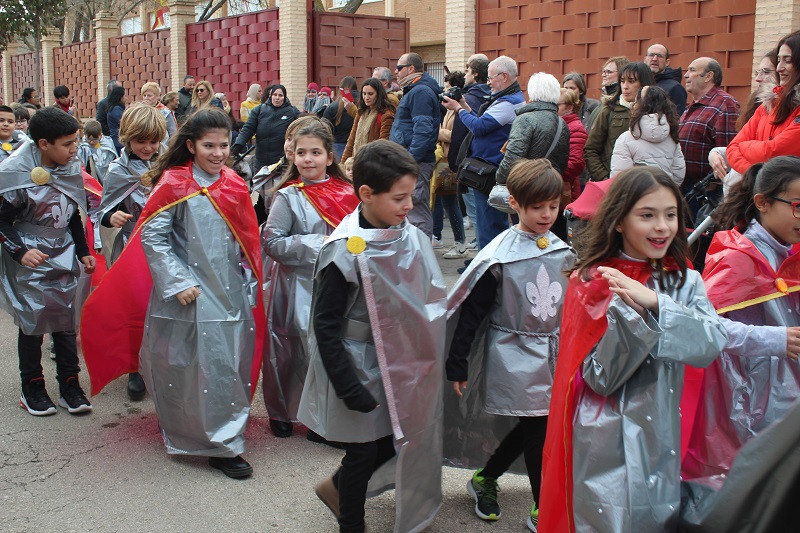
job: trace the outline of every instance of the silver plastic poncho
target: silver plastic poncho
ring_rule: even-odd
[[[489,270],[498,280],[498,292],[485,324],[479,331],[469,359],[469,385],[460,399],[447,386],[444,399],[445,413],[445,459],[456,466],[480,467],[498,446],[501,440],[517,423],[516,416],[544,416],[548,414],[558,343],[561,308],[568,280],[563,272],[574,264],[575,254],[570,247],[549,231],[544,237],[549,241],[544,250],[537,245],[537,236],[510,227],[477,254],[448,295],[448,330],[451,335],[458,321],[462,305],[480,278]]]
[[[308,357],[306,352],[315,261],[325,239],[335,229],[329,225],[296,187],[286,187],[276,193],[272,203],[273,208],[267,222],[262,229],[262,247],[266,253],[264,268],[269,279],[264,288],[264,295],[267,324],[263,358],[263,394],[269,418],[287,422],[296,421],[299,402],[308,368]]]
[[[151,271],[153,282],[140,354],[140,371],[153,398],[162,434],[168,453],[213,456],[234,457],[244,452],[245,444],[244,434],[250,410],[251,370],[255,339],[255,325],[252,312],[257,296],[257,280],[243,258],[243,253],[227,225],[205,195],[198,195],[160,213],[141,228],[141,243]],[[201,295],[186,307],[178,302],[174,295],[190,287],[200,287]],[[194,167],[193,175],[201,186],[209,186],[216,179]]]
[[[14,226],[27,249],[36,248],[48,255],[47,259],[36,268],[25,267],[13,260],[8,253],[3,252],[0,261],[0,281],[3,290],[0,294],[1,306],[14,317],[15,324],[27,335],[39,335],[50,332],[71,331],[75,329],[75,304],[78,277],[81,271],[73,239],[68,227],[70,220],[78,209],[86,210],[86,195],[79,162],[75,158],[66,165],[46,170],[51,174],[46,184],[38,185],[32,181],[31,170],[41,166],[41,155],[31,140],[18,148],[10,157],[0,164],[0,199],[22,208]]]
[[[757,434],[783,417],[800,400],[800,363],[786,358],[786,328],[800,326],[800,293],[791,293],[786,296],[727,313],[723,319],[729,338],[724,352],[705,371],[702,394],[688,454],[684,466],[684,477],[707,478],[704,482],[718,488],[722,485],[739,449]],[[775,271],[791,255],[791,247],[779,243],[757,221],[752,221],[744,235],[754,245]]]
[[[134,229],[145,204],[150,188],[144,186],[141,182],[141,176],[150,169],[150,163],[137,158],[132,158],[125,148],[121,155],[111,163],[103,183],[103,195],[100,206],[92,221],[94,225],[94,240],[96,248],[108,247],[108,243],[103,243],[104,232],[101,234],[101,221],[109,212],[113,212],[121,202],[127,212],[134,216],[124,224],[116,234],[107,262],[112,265],[119,256]]]
[[[587,385],[576,398],[573,422],[573,500],[576,531],[652,532],[676,530],[680,503],[680,419],[679,406],[683,381],[684,363],[703,368],[711,363],[728,340],[725,330],[707,298],[700,274],[688,269],[685,284],[679,288],[680,272],[661,272],[660,283],[651,278],[646,285],[658,293],[658,314],[648,313],[645,319],[614,294],[606,314],[609,328],[582,364],[582,377]]]
[[[117,152],[112,139],[110,136],[103,136],[97,146],[92,146],[84,139],[79,146],[78,151],[78,158],[84,166],[101,184],[105,184],[105,177],[111,164],[118,156]]]
[[[345,317],[345,345],[361,382],[381,405],[368,414],[351,411],[337,398],[320,358],[312,327],[309,336],[310,365],[297,418],[310,429],[332,441],[369,442],[393,433],[397,456],[374,473],[370,482],[370,495],[396,486],[396,511],[395,532],[419,532],[431,523],[441,504],[442,410],[443,357],[446,305],[445,284],[428,237],[404,220],[402,225],[381,230],[360,228],[358,222],[360,209],[344,219],[321,249],[315,270],[315,275],[333,262],[352,287]]]
[[[10,141],[0,143],[0,163],[6,159],[19,147],[26,142],[30,140],[26,134],[18,130],[14,130]]]

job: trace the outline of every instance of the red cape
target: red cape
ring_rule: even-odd
[[[547,511],[540,514],[539,531],[548,532],[559,532],[574,531],[573,507],[572,440],[575,401],[585,386],[579,374],[580,366],[590,351],[600,340],[607,330],[606,311],[614,294],[593,266],[589,271],[590,281],[583,281],[576,271],[570,278],[563,306],[559,348],[543,454],[542,481],[540,508]],[[597,266],[611,266],[643,284],[649,279],[652,271],[649,263],[612,259]],[[677,265],[670,261],[664,266],[670,270],[677,269]]]
[[[716,233],[708,249],[703,277],[709,299],[720,313],[753,305],[768,299],[777,298],[800,289],[800,254],[790,255],[780,266],[776,272],[754,244],[737,230]],[[784,286],[778,280],[783,280]]]
[[[223,219],[240,246],[259,283],[258,306],[253,310],[256,324],[256,343],[253,360],[251,398],[256,388],[260,371],[265,320],[260,292],[262,269],[258,225],[246,183],[233,171],[225,166],[218,181],[206,188],[201,188],[191,175],[191,160],[187,165],[170,169],[164,173],[151,193],[132,235],[119,258],[84,305],[80,330],[84,356],[91,381],[93,395],[98,393],[110,382],[124,374],[137,371],[146,313],[152,287],[152,279],[140,241],[140,229],[159,213],[195,196],[205,195]]]
[[[92,275],[91,288],[97,287],[107,271],[105,260],[102,254],[98,253],[95,249],[94,244],[94,231],[92,221],[87,215],[86,222],[86,233],[87,243],[89,247],[90,253],[95,259],[96,263],[96,268]],[[86,172],[85,168],[82,168],[82,173],[84,180],[84,188],[87,192],[87,196],[90,195],[94,197],[99,205],[100,200],[102,197],[102,185],[96,179]],[[87,198],[87,205],[91,204],[91,199]]]
[[[321,183],[304,183],[299,178],[289,181],[285,186],[299,188],[305,197],[318,213],[331,227],[336,228],[344,217],[354,211],[359,202],[352,185],[339,179],[333,178]]]

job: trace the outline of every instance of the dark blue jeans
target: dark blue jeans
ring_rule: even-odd
[[[489,206],[488,201],[488,196],[473,188],[475,202],[478,246],[482,248],[489,244],[495,237],[504,231],[509,228],[509,215]]]
[[[465,237],[464,232],[463,221],[457,195],[453,194],[449,195],[437,195],[435,200],[433,214],[433,236],[440,240],[442,239],[443,221],[445,212],[447,213],[456,243],[464,243]]]

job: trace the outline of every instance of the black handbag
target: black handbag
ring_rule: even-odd
[[[496,182],[495,175],[498,167],[479,158],[467,157],[459,164],[457,175],[457,181],[461,184],[475,189],[488,196]]]

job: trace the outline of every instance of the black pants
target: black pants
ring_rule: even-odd
[[[519,417],[519,423],[503,440],[488,461],[481,474],[486,477],[499,478],[522,453],[523,453],[534,500],[538,505],[539,501],[541,482],[542,455],[546,432],[547,416],[539,417]]]
[[[19,329],[18,342],[19,368],[22,382],[26,383],[33,379],[43,377],[43,371],[41,363],[43,335],[26,335]],[[67,378],[77,375],[80,369],[77,352],[76,335],[73,331],[51,333],[54,342],[56,359],[57,377],[59,384],[63,384]]]
[[[395,455],[393,436],[389,435],[378,440],[365,443],[344,443],[345,453],[341,466],[333,476],[333,482],[339,493],[340,516],[338,520],[341,533],[360,533],[364,531],[364,509],[368,482],[375,471]]]

